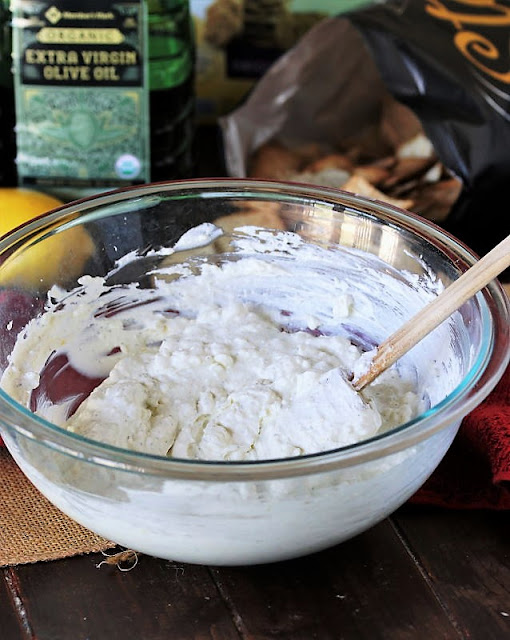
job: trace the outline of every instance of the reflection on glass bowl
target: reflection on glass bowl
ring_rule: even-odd
[[[453,440],[463,417],[485,398],[499,380],[508,362],[508,306],[501,288],[496,281],[466,304],[411,357],[418,387],[427,401],[421,414],[404,424],[366,440],[332,450],[282,459],[241,461],[212,461],[177,459],[119,448],[77,435],[40,418],[0,390],[0,429],[7,447],[27,477],[62,511],[102,536],[137,551],[184,562],[231,565],[276,561],[318,551],[355,535],[389,515],[414,493],[438,465]],[[368,323],[354,316],[344,328],[365,349],[389,335],[410,312],[404,298],[396,303],[394,317],[387,312],[387,294],[369,274],[379,272],[405,292],[415,292],[424,281],[448,285],[477,260],[470,250],[432,224],[396,208],[336,190],[280,183],[228,179],[183,181],[127,189],[69,204],[17,230],[0,240],[0,326],[4,328],[0,350],[1,369],[5,369],[17,334],[29,319],[40,316],[50,291],[73,290],[83,275],[107,277],[108,285],[134,282],[144,290],[154,285],[154,271],[195,259],[214,262],[233,249],[228,234],[196,247],[186,246],[173,254],[160,248],[174,246],[193,226],[212,222],[228,233],[240,225],[256,225],[294,233],[310,247],[320,248],[330,257],[342,252],[379,266],[373,270],[356,267],[342,272],[376,310]],[[296,314],[307,303],[325,316],[335,288],[317,291],[306,299],[306,273],[300,271],[288,303]],[[58,239],[62,248],[58,269],[48,271],[43,246]],[[278,300],[278,284],[275,280],[273,298]]]

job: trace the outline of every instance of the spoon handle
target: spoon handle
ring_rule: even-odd
[[[471,297],[482,289],[510,265],[510,236],[509,235],[451,284],[436,298],[416,314],[388,338],[379,345],[368,370],[352,383],[354,387],[359,392],[408,351],[456,310]]]

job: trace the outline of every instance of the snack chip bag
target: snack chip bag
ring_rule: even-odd
[[[484,254],[510,233],[510,216],[504,204],[510,182],[510,2],[487,0],[405,0],[375,5],[350,15],[351,22],[358,28],[369,48],[386,86],[396,99],[410,107],[419,118],[440,159],[462,181],[463,189],[444,224],[446,228],[480,254]]]
[[[508,214],[503,205],[510,181],[510,0],[389,0],[385,2],[349,3],[348,11],[319,23],[270,68],[241,107],[220,120],[223,133],[227,168],[231,175],[248,175],[248,164],[255,151],[270,140],[303,144],[328,141],[334,145],[348,132],[361,131],[363,122],[371,121],[387,102],[385,92],[415,115],[442,164],[461,184],[460,193],[440,224],[482,256],[510,232]]]

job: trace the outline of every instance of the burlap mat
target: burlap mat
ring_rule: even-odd
[[[22,564],[59,559],[85,553],[102,551],[114,546],[114,544],[95,534],[70,519],[50,503],[32,484],[20,470],[6,449],[0,446],[0,566]]]

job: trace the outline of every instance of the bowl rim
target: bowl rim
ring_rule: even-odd
[[[490,325],[490,316],[494,320],[487,350],[473,365],[468,374],[450,394],[434,407],[394,429],[359,442],[331,450],[289,458],[249,461],[194,460],[173,458],[119,448],[75,434],[33,414],[0,389],[0,423],[6,443],[10,449],[10,428],[20,435],[73,458],[84,459],[101,466],[172,479],[221,482],[277,479],[347,468],[384,457],[414,446],[449,426],[456,425],[493,390],[509,363],[510,303],[499,281],[495,280],[476,295],[482,314]],[[245,178],[195,178],[160,182],[122,188],[76,200],[52,210],[22,225],[0,238],[0,251],[21,239],[26,234],[67,219],[65,226],[78,224],[90,209],[130,199],[135,195],[142,197],[162,192],[169,193],[185,190],[189,197],[196,191],[206,191],[209,197],[241,197],[280,193],[283,199],[290,196],[324,201],[332,206],[350,206],[368,216],[375,215],[386,224],[397,226],[422,238],[439,249],[442,253],[456,255],[455,266],[459,275],[478,259],[477,255],[460,240],[436,224],[416,214],[381,201],[338,189],[291,182]],[[437,421],[437,415],[441,410],[443,420]],[[501,341],[506,348],[496,348]],[[468,389],[467,378],[472,386]]]

